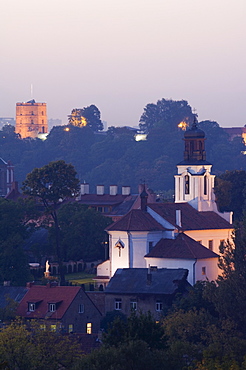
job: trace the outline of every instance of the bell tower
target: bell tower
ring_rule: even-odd
[[[211,174],[212,164],[206,161],[205,140],[205,133],[197,127],[197,119],[195,114],[194,117],[194,121],[191,128],[186,131],[184,135],[185,148],[184,153],[184,160],[177,165],[178,173],[175,177],[175,203],[187,202],[192,206],[199,211],[214,211],[218,213],[213,190],[215,175]]]

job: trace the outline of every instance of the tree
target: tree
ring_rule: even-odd
[[[88,126],[95,132],[103,130],[103,124],[100,117],[100,112],[98,108],[94,105],[90,105],[90,106],[82,108],[83,109],[73,109],[71,113],[71,115],[69,115],[69,124],[74,125],[80,127]]]
[[[41,168],[35,168],[32,172],[28,174],[26,179],[23,183],[22,189],[25,194],[40,200],[44,207],[46,212],[53,220],[55,229],[56,247],[56,254],[58,261],[60,270],[61,284],[65,284],[65,277],[62,263],[62,259],[60,239],[60,229],[58,220],[57,211],[62,201],[76,196],[79,189],[79,181],[76,177],[76,172],[74,168],[71,164],[67,164],[62,160],[59,161],[51,162],[47,165]]]
[[[140,119],[140,123],[139,125],[142,130],[147,133],[157,124],[161,121],[165,124],[171,125],[173,131],[177,131],[179,123],[184,122],[184,126],[191,124],[193,121],[193,116],[191,108],[187,101],[183,100],[179,101],[168,100],[164,99],[158,100],[156,104],[150,103],[152,104],[147,104],[142,115]]]
[[[103,259],[105,256],[105,252],[102,243],[107,236],[104,230],[108,225],[112,223],[111,219],[92,209],[91,209],[86,206],[76,202],[74,203],[63,204],[58,211],[58,220],[60,231],[60,240],[62,252],[62,256],[65,261],[72,260],[76,261],[82,259],[86,260]],[[51,239],[54,235],[54,227],[50,229]]]
[[[0,281],[9,281],[14,285],[24,285],[30,278],[30,272],[26,255],[25,255],[23,247],[24,241],[30,234],[32,230],[32,225],[30,220],[34,214],[31,210],[31,204],[21,200],[16,202],[0,198],[0,276]]]

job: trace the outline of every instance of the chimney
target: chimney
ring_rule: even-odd
[[[110,185],[110,195],[117,195],[118,188],[117,185]]]
[[[147,272],[147,285],[151,285],[152,281],[152,277],[150,265],[149,266]]]
[[[97,185],[96,190],[97,188],[96,192],[97,190],[97,195],[104,195],[104,185]]]
[[[181,218],[181,210],[176,210],[176,224],[180,227],[182,227]]]
[[[130,187],[131,186],[122,186],[122,195],[130,195],[130,189],[131,191]]]
[[[84,183],[80,185],[80,189],[81,195],[89,194],[89,185],[88,183]]]

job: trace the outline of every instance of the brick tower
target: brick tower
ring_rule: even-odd
[[[29,137],[34,138],[38,136],[38,134],[43,134],[48,133],[47,113],[46,110],[46,103],[36,103],[35,100],[31,100],[25,103],[16,103],[16,127],[15,131],[23,138]]]

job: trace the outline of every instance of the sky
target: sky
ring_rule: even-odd
[[[245,107],[246,95],[246,0],[63,0],[0,0],[0,117],[15,117],[15,102],[24,102],[33,98],[38,102],[47,102],[48,118],[61,119],[63,124],[67,124],[67,116],[73,108],[81,108],[94,104],[100,109],[102,120],[106,121],[108,126],[137,126],[147,103],[155,103],[160,99],[186,100],[197,111],[199,121],[207,119],[215,120],[223,127],[233,127],[246,125],[246,111]]]

